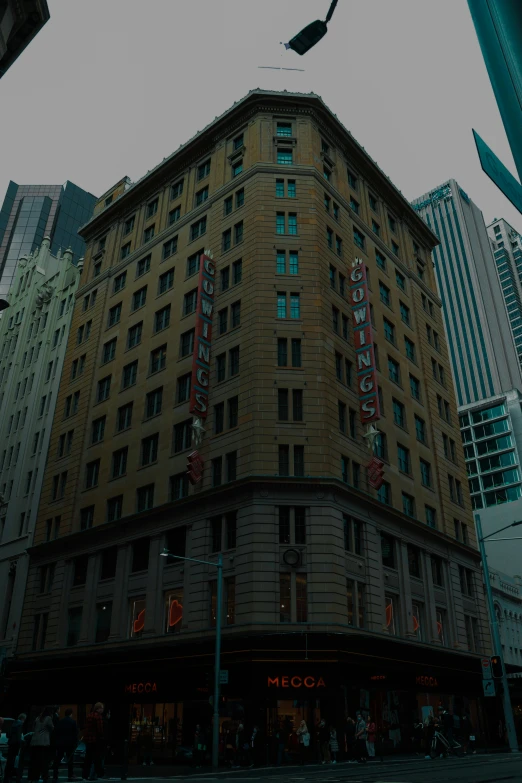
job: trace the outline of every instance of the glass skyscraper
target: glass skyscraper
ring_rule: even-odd
[[[91,218],[97,198],[69,181],[63,185],[29,185],[19,186],[11,180],[0,213],[0,298],[7,296],[12,281],[18,260],[21,255],[29,253],[41,245],[44,236],[48,235],[51,239],[51,253],[55,255],[60,247],[64,250],[70,247],[73,253],[73,263],[77,263],[84,251],[84,242],[76,231]]]
[[[519,362],[522,369],[522,237],[505,219],[495,220],[487,228],[496,265],[508,316],[512,330]]]

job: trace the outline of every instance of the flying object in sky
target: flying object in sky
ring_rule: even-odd
[[[327,31],[327,24],[331,19],[336,6],[339,0],[332,0],[329,10],[326,17],[325,21],[317,20],[311,23],[304,28],[287,43],[284,44],[286,49],[291,49],[301,55],[305,54],[317,43],[323,38]]]

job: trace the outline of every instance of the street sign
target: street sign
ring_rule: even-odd
[[[489,657],[484,657],[481,659],[483,680],[487,680],[492,679],[491,661]]]
[[[228,684],[228,677],[229,673],[228,670],[220,670],[220,684]]]
[[[483,689],[485,697],[494,697],[496,694],[495,685],[495,681],[492,679],[483,679]]]
[[[518,210],[522,214],[522,186],[503,164],[495,154],[482,139],[474,129],[473,132],[481,165],[484,171]]]

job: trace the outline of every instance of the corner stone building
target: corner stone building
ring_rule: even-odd
[[[479,653],[489,652],[489,637],[452,380],[430,253],[437,240],[413,209],[318,96],[254,90],[134,185],[125,180],[102,197],[91,221],[81,230],[87,249],[60,389],[31,563],[17,659],[11,670],[11,696],[22,703],[54,701],[76,705],[80,717],[94,699],[111,705],[113,729],[136,752],[136,738],[144,724],[156,726],[154,755],[172,759],[175,745],[192,739],[195,722],[210,723],[214,644],[216,569],[208,564],[166,562],[161,551],[213,562],[223,552],[225,588],[222,669],[229,673],[221,708],[223,727],[240,716],[271,731],[278,720],[306,718],[310,726],[321,714],[334,723],[361,706],[372,709],[388,745],[409,743],[411,723],[424,707],[444,703],[468,708],[487,731]],[[348,278],[355,256],[368,265],[383,414],[376,449],[385,461],[385,483],[378,494],[368,486],[365,467],[370,458],[359,415]],[[204,479],[192,488],[185,477],[191,442],[189,400],[199,256],[208,247],[217,265],[208,415],[201,451]],[[48,593],[41,593],[42,569],[55,563],[54,581]],[[57,459],[60,437],[73,429],[70,455]],[[46,539],[58,520],[59,538]]]

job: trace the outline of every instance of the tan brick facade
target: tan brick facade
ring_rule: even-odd
[[[443,611],[445,646],[467,652],[470,623],[476,630],[475,652],[487,652],[489,644],[474,531],[447,348],[430,255],[435,238],[395,188],[317,97],[254,92],[96,215],[83,232],[88,246],[60,387],[36,532],[18,653],[23,656],[44,643],[34,635],[34,615],[47,613],[44,657],[67,646],[68,608],[83,606],[79,641],[89,646],[95,639],[96,601],[113,600],[109,645],[116,646],[130,635],[129,603],[138,596],[146,599],[145,627],[139,644],[151,644],[165,632],[165,592],[174,587],[184,588],[184,614],[179,638],[213,635],[209,623],[209,584],[216,572],[207,566],[166,565],[160,556],[168,529],[187,525],[186,556],[212,559],[210,517],[237,511],[236,545],[225,554],[225,577],[235,577],[235,621],[225,633],[272,632],[289,627],[280,622],[280,573],[291,573],[291,623],[299,629],[298,577],[306,573],[308,630],[354,632],[347,619],[347,578],[362,586],[364,606],[363,632],[386,633],[385,594],[397,598],[397,636],[416,641],[411,601],[422,608],[422,641],[439,645],[436,611]],[[186,295],[198,286],[196,269],[187,276],[188,257],[208,247],[212,250],[217,269],[207,433],[200,450],[205,463],[204,478],[184,499],[172,500],[170,478],[184,473],[191,447],[175,452],[175,426],[190,418],[188,401],[177,402],[177,379],[191,372],[192,353],[180,356],[181,335],[194,327],[195,314],[182,315]],[[368,268],[383,409],[378,428],[386,437],[385,479],[391,491],[390,508],[378,500],[366,480],[365,466],[370,458],[359,416],[348,278],[354,257],[362,257]],[[362,521],[361,552],[347,551],[343,530],[343,513]],[[131,574],[132,540],[150,536],[148,570]],[[117,545],[116,581],[99,580],[103,549]],[[57,562],[52,594],[39,594],[41,564]],[[395,537],[394,567],[382,568],[380,532]],[[73,557],[90,554],[85,584],[73,588]],[[278,542],[279,506],[290,506],[290,544]],[[137,489],[154,484],[153,509],[137,514]],[[143,468],[143,439],[158,434],[157,459]],[[162,413],[146,418],[147,394],[162,388]],[[113,452],[128,447],[125,475],[113,479]],[[296,541],[294,508],[306,508],[304,544]],[[459,567],[468,568],[474,582],[474,597],[462,595]],[[132,425],[117,433],[118,409],[132,402]],[[408,545],[419,549],[420,576],[409,578]],[[122,496],[122,520],[107,521],[108,500]],[[57,460],[59,437],[74,428],[71,452]],[[278,421],[280,390],[289,389],[289,421]],[[301,551],[302,565],[292,570],[281,558],[290,547]],[[212,487],[212,461],[223,456],[223,486]],[[170,325],[154,333],[155,314],[170,304]],[[151,353],[166,345],[165,367],[151,373]],[[431,555],[442,559],[443,586],[434,585]],[[136,382],[122,390],[124,369],[137,360]],[[280,476],[280,446],[289,445],[289,476]],[[409,450],[410,469],[399,471],[397,443]],[[105,417],[103,440],[92,445],[93,421]],[[278,339],[287,338],[288,366],[278,366]],[[129,348],[129,329],[142,322],[141,343]],[[111,376],[109,397],[97,403],[99,381]],[[236,480],[227,483],[227,458],[236,452]],[[238,397],[237,424],[229,428],[229,399]],[[216,406],[224,402],[224,430],[216,435]],[[292,366],[292,339],[300,340],[301,366]],[[413,519],[403,514],[403,492],[414,499]],[[147,286],[145,304],[132,312],[134,294]],[[191,227],[205,217],[206,233],[190,240]],[[103,364],[104,345],[116,338],[115,356]],[[455,540],[455,519],[465,526],[468,543]],[[339,401],[346,406],[346,435],[339,431]],[[226,379],[218,380],[216,360],[226,354]],[[422,483],[420,459],[429,464],[431,488]],[[297,471],[295,446],[304,448],[304,475]],[[286,273],[277,273],[277,251],[286,251]],[[239,347],[239,371],[231,376],[232,349]],[[389,358],[399,365],[399,382],[390,381]],[[178,249],[163,260],[164,246],[176,236]],[[286,293],[286,318],[278,317],[278,296]],[[232,304],[240,302],[240,325],[232,327]],[[420,400],[411,397],[410,375],[420,383]],[[291,164],[278,163],[278,152],[293,151]],[[435,511],[435,530],[427,526],[426,505]],[[277,123],[290,123],[290,136],[278,136]],[[121,302],[121,320],[109,326],[112,311]],[[198,181],[198,168],[210,160],[210,172]],[[278,213],[285,213],[285,233],[277,233]],[[354,229],[364,235],[364,250],[354,244]],[[223,233],[231,229],[231,248],[223,251]],[[173,269],[173,287],[161,292],[169,279],[159,277]],[[139,264],[150,255],[150,268],[138,277]],[[208,198],[198,205],[196,194],[208,185]],[[172,186],[183,180],[183,192],[172,199]],[[169,227],[169,214],[180,205],[180,217]],[[126,286],[115,292],[115,281],[126,272]],[[352,384],[346,385],[346,361],[352,364]],[[229,286],[223,291],[222,272],[229,266]],[[290,270],[290,253],[297,253],[299,268]],[[354,436],[350,436],[350,410],[356,411]],[[414,416],[424,421],[425,443],[416,439],[422,428]],[[342,456],[349,460],[346,483],[341,468]],[[154,237],[144,245],[144,234],[154,224]],[[289,233],[289,217],[296,215],[296,233]],[[224,308],[228,308],[226,331],[220,332]],[[284,196],[277,196],[277,180],[284,180]],[[343,315],[349,320],[347,340],[343,336]],[[244,142],[234,151],[234,140],[242,133]],[[334,330],[333,307],[338,311],[338,332]],[[133,229],[124,235],[126,222],[134,218]],[[86,489],[87,473],[97,484]],[[232,211],[227,215],[226,199],[232,197]],[[333,248],[328,247],[327,230],[331,228]],[[345,278],[344,296],[340,291],[340,274]],[[359,464],[359,487],[352,485]],[[61,475],[68,472],[61,498]],[[232,176],[239,159],[243,170]]]

